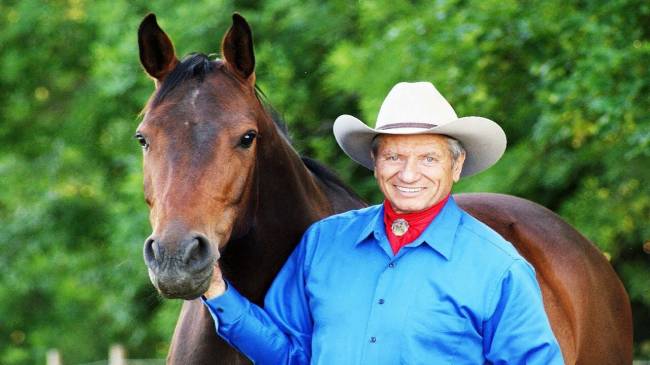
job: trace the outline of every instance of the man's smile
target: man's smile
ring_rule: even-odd
[[[399,191],[405,193],[417,193],[423,190],[423,189],[427,189],[424,187],[407,187],[395,185],[393,186]]]

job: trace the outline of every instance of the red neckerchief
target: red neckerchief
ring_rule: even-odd
[[[388,199],[384,201],[384,216],[385,230],[393,252],[395,255],[404,246],[412,242],[420,236],[420,235],[439,213],[449,199],[449,195],[431,207],[422,211],[411,213],[402,214],[395,212]],[[394,234],[391,228],[393,222],[400,218],[408,221],[408,230],[401,237]]]

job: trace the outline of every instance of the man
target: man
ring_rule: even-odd
[[[326,218],[310,227],[266,294],[264,309],[252,304],[224,282],[217,270],[204,301],[213,316],[219,335],[258,364],[563,364],[562,356],[544,311],[539,287],[532,267],[501,236],[460,209],[449,194],[455,181],[488,168],[500,158],[506,146],[505,134],[496,123],[481,117],[458,118],[453,109],[431,83],[397,83],[382,104],[374,130],[352,116],[342,115],[334,123],[334,134],[339,145],[353,160],[373,170],[379,187],[386,199],[383,204]]]

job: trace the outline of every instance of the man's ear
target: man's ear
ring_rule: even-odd
[[[376,152],[379,151],[380,137],[380,135],[376,135],[371,142],[370,154],[373,162],[373,174],[376,179],[377,177],[377,167]]]
[[[454,183],[459,181],[466,155],[464,151],[456,160],[452,162],[452,169],[453,179]]]
[[[376,179],[377,177],[377,169],[376,160],[374,152],[371,151],[371,158],[373,162],[373,175]]]

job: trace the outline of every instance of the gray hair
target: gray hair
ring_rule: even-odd
[[[462,145],[461,142],[453,138],[448,136],[444,136],[446,139],[448,143],[448,148],[451,154],[452,154],[453,162],[455,163],[461,155],[465,155],[466,151]]]
[[[447,139],[448,149],[452,156],[452,162],[454,165],[460,156],[466,154],[466,151],[462,145],[461,142],[451,137],[445,135],[441,135]],[[372,155],[376,157],[377,153],[381,134],[377,134],[373,139],[371,143],[371,147]]]

